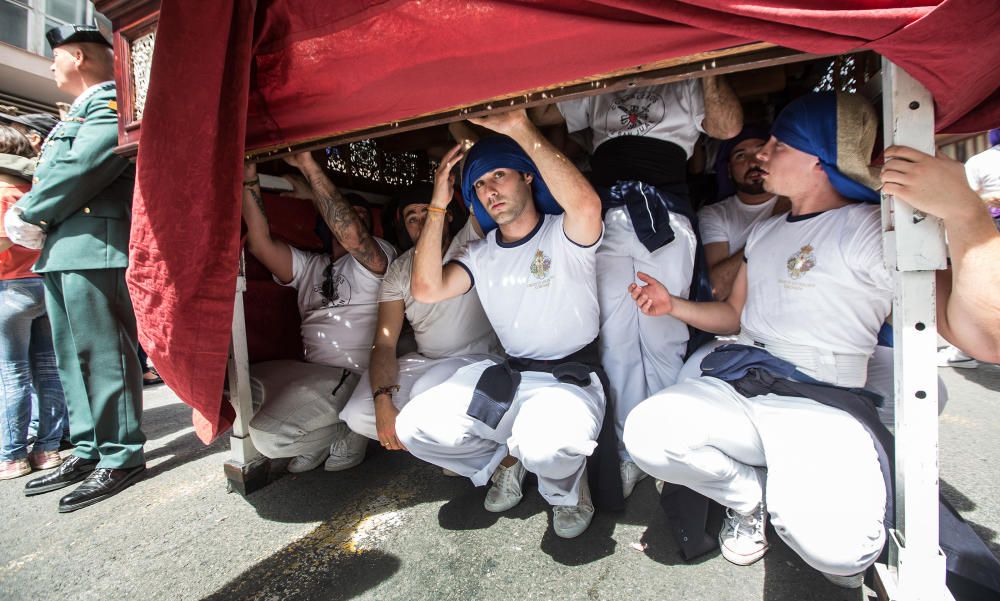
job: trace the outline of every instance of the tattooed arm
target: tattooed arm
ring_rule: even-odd
[[[292,255],[289,247],[284,241],[272,239],[265,212],[255,164],[247,163],[244,169],[244,184],[242,190],[242,213],[248,229],[247,248],[270,272],[283,282],[289,282],[293,279]]]
[[[359,262],[374,274],[384,274],[388,264],[388,258],[373,236],[369,233],[355,210],[341,194],[308,152],[303,152],[285,158],[286,162],[299,169],[309,182],[314,194],[314,205],[341,245]]]

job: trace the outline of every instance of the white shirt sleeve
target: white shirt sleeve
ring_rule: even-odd
[[[486,244],[486,240],[471,241],[460,248],[447,263],[455,262],[465,269],[469,275],[472,282],[470,290],[476,286],[476,272],[475,261],[476,249]]]
[[[590,115],[593,101],[593,97],[587,97],[557,103],[557,107],[566,122],[568,132],[571,133],[586,129],[591,126],[590,119]]]
[[[863,210],[857,209],[858,219],[852,219],[848,221],[848,228],[844,234],[850,238],[844,247],[847,254],[846,260],[858,274],[872,285],[891,294],[895,288],[892,275],[886,267],[883,249],[881,215],[879,210]]]
[[[705,105],[702,85],[700,79],[690,79],[685,82],[687,86],[686,97],[688,106],[686,107],[692,121],[696,128],[699,132],[706,133],[703,127],[703,123],[705,116]]]
[[[981,193],[983,186],[983,177],[978,168],[978,162],[974,159],[977,157],[973,157],[965,163],[965,170],[969,186],[978,193]]]
[[[313,253],[289,246],[292,257],[292,278],[289,282],[284,283],[276,276],[272,274],[273,280],[280,285],[291,287],[297,289],[303,284],[302,280],[306,273],[309,262],[314,261],[317,256],[322,256],[317,253]]]
[[[405,300],[405,293],[409,287],[409,274],[403,272],[402,267],[410,265],[410,262],[397,259],[390,264],[383,279],[380,289],[379,296],[379,302],[388,302],[401,300]]]
[[[729,233],[726,227],[724,214],[720,203],[703,207],[698,213],[698,222],[703,245],[720,242],[730,242],[729,237]]]

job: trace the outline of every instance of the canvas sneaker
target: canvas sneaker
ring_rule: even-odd
[[[26,457],[18,459],[0,461],[0,480],[6,480],[15,478],[30,474],[32,469]]]
[[[287,466],[288,473],[303,473],[317,468],[327,457],[329,453],[328,448],[324,447],[314,452],[309,454],[298,455],[291,459]]]
[[[623,497],[628,498],[632,493],[637,483],[647,477],[647,474],[640,469],[638,465],[631,461],[621,461],[620,468],[623,492]]]
[[[517,462],[509,467],[499,466],[492,476],[493,485],[487,493],[484,503],[484,508],[491,512],[503,512],[516,506],[523,498],[522,486],[526,475],[526,470],[521,462]]]
[[[334,472],[352,468],[360,464],[365,458],[368,442],[368,438],[349,429],[346,424],[342,424],[344,433],[329,447],[329,456],[324,467],[325,471]]]
[[[51,450],[49,451],[37,451],[29,454],[28,459],[30,466],[37,470],[44,470],[57,467],[63,462],[62,458],[57,450]]]
[[[979,362],[975,359],[966,354],[954,346],[948,346],[938,350],[937,354],[938,366],[941,367],[966,368],[974,368],[979,366]]]
[[[595,511],[592,503],[587,479],[585,474],[580,484],[578,504],[574,506],[553,506],[553,528],[557,536],[567,539],[574,538],[582,534],[589,526],[593,518]]]
[[[726,509],[726,516],[723,521],[723,525],[719,535],[720,548],[723,556],[729,561],[737,565],[749,565],[760,559],[767,551],[769,547],[765,534],[766,520],[766,511],[762,501],[748,516],[741,514],[729,508]]]

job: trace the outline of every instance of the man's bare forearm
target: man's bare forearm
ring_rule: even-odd
[[[539,172],[556,201],[568,212],[587,208],[600,214],[600,200],[593,188],[583,175],[567,157],[548,141],[530,121],[525,120],[510,135],[525,151],[535,164]]]
[[[733,284],[743,262],[743,253],[742,249],[735,254],[719,262],[710,268],[710,280],[712,285],[714,297],[718,301],[723,301],[727,299],[731,293]]]
[[[371,388],[373,394],[378,388],[386,387],[398,384],[398,364],[395,347],[383,344],[376,344],[372,351],[370,361],[370,371],[369,376]]]
[[[314,194],[314,205],[340,244],[368,269],[377,273],[384,273],[389,261],[376,241],[369,233],[355,210],[318,166],[304,169],[304,174],[309,182]]]
[[[718,335],[729,335],[738,333],[740,329],[740,316],[733,306],[726,302],[697,302],[676,297],[672,297],[673,308],[670,313],[671,316],[698,329]]]
[[[705,115],[703,125],[704,131],[714,138],[723,140],[732,138],[738,135],[743,126],[743,111],[739,101],[728,82],[721,76],[709,76],[702,79],[705,109]]]
[[[443,260],[442,247],[443,233],[446,221],[445,214],[439,211],[428,211],[426,220],[415,248],[413,265],[411,275],[411,292],[419,302],[434,302],[421,300],[430,296],[436,291],[440,290],[443,285]]]

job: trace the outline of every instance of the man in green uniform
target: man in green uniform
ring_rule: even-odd
[[[77,97],[68,113],[47,138],[39,158],[32,190],[7,212],[5,223],[9,237],[16,243],[42,251],[34,270],[44,276],[47,308],[52,326],[58,368],[67,400],[74,453],[55,472],[28,482],[24,493],[29,496],[63,488],[83,479],[81,485],[60,499],[59,512],[73,511],[115,495],[141,477],[146,467],[143,452],[145,437],[140,428],[142,393],[141,371],[136,352],[136,323],[125,279],[135,167],[112,151],[117,142],[117,105],[111,44],[96,27],[68,25],[50,30],[46,35],[54,51],[52,70],[58,87]]]

